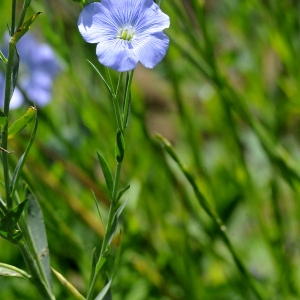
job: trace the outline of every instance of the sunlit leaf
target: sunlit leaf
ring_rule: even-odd
[[[74,299],[82,300],[86,300],[85,299],[72,284],[68,281],[67,281],[65,277],[63,276],[57,271],[53,268],[52,269],[53,273],[55,274],[58,279],[68,290],[74,297]]]
[[[114,181],[112,175],[111,171],[106,161],[102,155],[98,152],[97,153],[98,159],[100,163],[104,177],[105,177],[107,187],[111,197],[112,197]]]
[[[30,280],[31,276],[25,272],[25,271],[18,268],[17,267],[2,263],[0,263],[0,276],[17,277],[28,280]]]
[[[39,204],[37,200],[33,194],[27,188],[26,195],[26,199],[28,199],[27,211],[28,225],[29,230],[31,234],[34,250],[37,256],[41,263],[42,268],[41,272],[43,272],[47,280],[49,288],[52,288],[52,281],[50,265],[50,259],[46,231],[42,212]]]

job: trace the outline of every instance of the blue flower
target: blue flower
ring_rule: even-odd
[[[23,92],[29,100],[35,102],[37,106],[44,106],[51,100],[53,83],[55,77],[57,76],[61,69],[58,60],[50,46],[46,44],[38,42],[34,36],[28,33],[23,36],[17,45],[18,52],[20,56],[20,62],[18,82],[19,89],[16,87],[10,103],[10,108],[13,109],[21,106],[24,101]],[[3,108],[4,96],[4,74],[0,72],[0,103]]]
[[[120,72],[128,71],[134,69],[139,61],[147,68],[152,68],[162,60],[166,53],[169,43],[169,38],[163,33],[163,29],[168,28],[170,24],[169,17],[161,11],[157,4],[150,0],[102,0],[101,3],[95,2],[85,7],[79,16],[78,25],[79,30],[85,40],[90,43],[98,43],[96,53],[100,62],[104,65]]]

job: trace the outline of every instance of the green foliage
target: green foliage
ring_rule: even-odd
[[[167,57],[153,71],[137,66],[132,81],[132,91],[128,98],[126,110],[121,112],[120,125],[115,120],[112,96],[126,94],[123,85],[114,90],[119,80],[115,72],[108,73],[97,61],[94,45],[86,44],[78,34],[76,24],[81,8],[77,3],[67,0],[32,1],[27,13],[30,17],[38,11],[43,11],[30,30],[35,32],[54,48],[64,64],[64,71],[56,81],[53,98],[50,104],[38,110],[39,127],[23,168],[17,163],[27,148],[34,124],[30,124],[9,141],[11,173],[22,169],[16,182],[14,199],[26,199],[22,184],[24,179],[34,193],[44,215],[51,265],[84,297],[87,293],[91,267],[102,269],[94,290],[100,293],[113,276],[116,252],[120,251],[120,262],[111,285],[97,297],[111,296],[114,300],[257,299],[224,243],[220,230],[204,210],[193,188],[199,190],[209,206],[222,220],[229,240],[263,299],[295,300],[300,298],[299,246],[300,146],[299,132],[300,120],[300,69],[299,1],[216,0],[208,1],[161,1],[161,9],[171,17],[171,27],[164,32],[171,37]],[[99,251],[105,230],[94,203],[96,198],[105,225],[113,191],[115,155],[116,130],[128,122],[126,134],[118,137],[116,154],[121,158],[124,137],[126,141],[126,151],[120,177],[120,187],[131,187],[116,191],[115,199],[119,200],[125,191],[129,199],[121,215],[115,212],[115,218],[122,230],[122,252],[118,246],[116,226],[110,229],[111,245],[99,262]],[[26,279],[0,277],[0,299],[39,299],[39,296]],[[16,247],[1,237],[0,242],[0,261],[30,273]],[[0,30],[3,34],[10,22],[10,1],[0,1]],[[75,299],[57,279],[53,277],[53,289],[56,299]],[[155,139],[156,132],[167,138],[174,153],[175,163]],[[11,112],[9,126],[25,114],[29,105]],[[4,200],[5,190],[1,185],[0,196]],[[7,123],[4,116],[0,120],[2,127]],[[126,117],[131,106],[131,118]],[[6,207],[0,199],[1,207]]]

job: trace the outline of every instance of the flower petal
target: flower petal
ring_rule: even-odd
[[[78,22],[78,28],[83,37],[87,42],[92,43],[98,43],[104,38],[108,39],[112,39],[116,38],[118,31],[119,27],[121,26],[119,21],[112,13],[112,12],[105,8],[102,3],[94,2],[85,7],[80,14]]]
[[[133,46],[133,51],[139,60],[144,66],[148,68],[152,68],[162,60],[166,54],[168,48],[169,42],[169,38],[163,32],[159,32],[151,35],[145,36],[137,39],[132,42]]]
[[[134,26],[137,32],[137,34],[148,34],[162,31],[164,29],[169,27],[170,25],[170,21],[169,16],[168,16],[161,11],[157,4],[156,4],[152,2],[152,6],[139,15]]]
[[[104,65],[120,72],[123,72],[131,70],[135,68],[138,62],[138,59],[135,54],[130,48],[132,47],[130,43],[126,41],[115,39],[117,40],[104,41],[100,42],[97,46],[96,51],[99,61]]]

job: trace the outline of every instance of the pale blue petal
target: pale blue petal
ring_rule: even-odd
[[[107,10],[111,12],[111,15],[118,19],[123,25],[128,24],[128,23],[132,25],[136,23],[136,21],[144,11],[150,8],[153,4],[153,0],[145,0],[141,1],[133,0],[124,0],[120,1],[110,0],[102,0],[101,3]]]
[[[138,35],[142,34],[144,35],[162,31],[164,29],[168,28],[170,25],[170,20],[168,16],[161,11],[157,4],[156,4],[151,1],[153,3],[152,6],[141,14],[139,16],[136,20],[134,26],[136,30]]]
[[[142,38],[137,39],[132,42],[133,46],[133,51],[138,58],[138,59],[144,66],[148,68],[152,68],[162,60],[166,54],[169,44],[169,38],[162,32],[158,32],[160,33],[155,33],[151,35],[145,36]]]
[[[14,91],[13,95],[10,102],[10,109],[15,109],[19,107],[23,104],[24,99],[22,94],[18,88],[16,87]]]
[[[18,88],[15,88],[13,95],[10,101],[10,109],[15,109],[21,106],[23,102],[24,99],[22,94]],[[0,105],[3,110],[4,104],[5,86],[5,78],[4,74],[0,72]]]
[[[36,69],[36,71],[32,73],[29,79],[29,80],[24,81],[20,80],[20,84],[22,88],[26,91],[28,98],[37,104],[37,106],[43,106],[47,104],[51,99],[52,95],[52,91],[53,81],[50,75],[46,73],[43,71],[37,71]]]
[[[101,3],[96,2],[90,4],[83,9],[79,17],[78,23],[78,27],[80,32],[85,40],[90,43],[98,43],[104,39],[112,39],[116,38],[118,31],[120,27],[120,22],[116,18],[110,11],[103,7]]]
[[[136,67],[139,60],[147,68],[153,68],[165,56],[169,43],[169,39],[162,31],[170,25],[169,17],[161,11],[157,4],[150,0],[124,0],[120,1],[112,0],[102,0],[101,3],[95,2],[85,7],[81,13],[78,22],[78,28],[83,37],[87,42],[94,43],[98,43],[96,51],[99,62],[106,66],[121,72],[130,70]],[[125,26],[132,26],[135,33],[131,41],[125,41],[117,37]]]
[[[98,44],[96,50],[97,55],[100,62],[104,65],[120,72],[123,72],[131,70],[135,68],[138,62],[138,59],[135,54],[130,47],[130,43],[125,41],[116,39],[117,40],[104,41]]]

